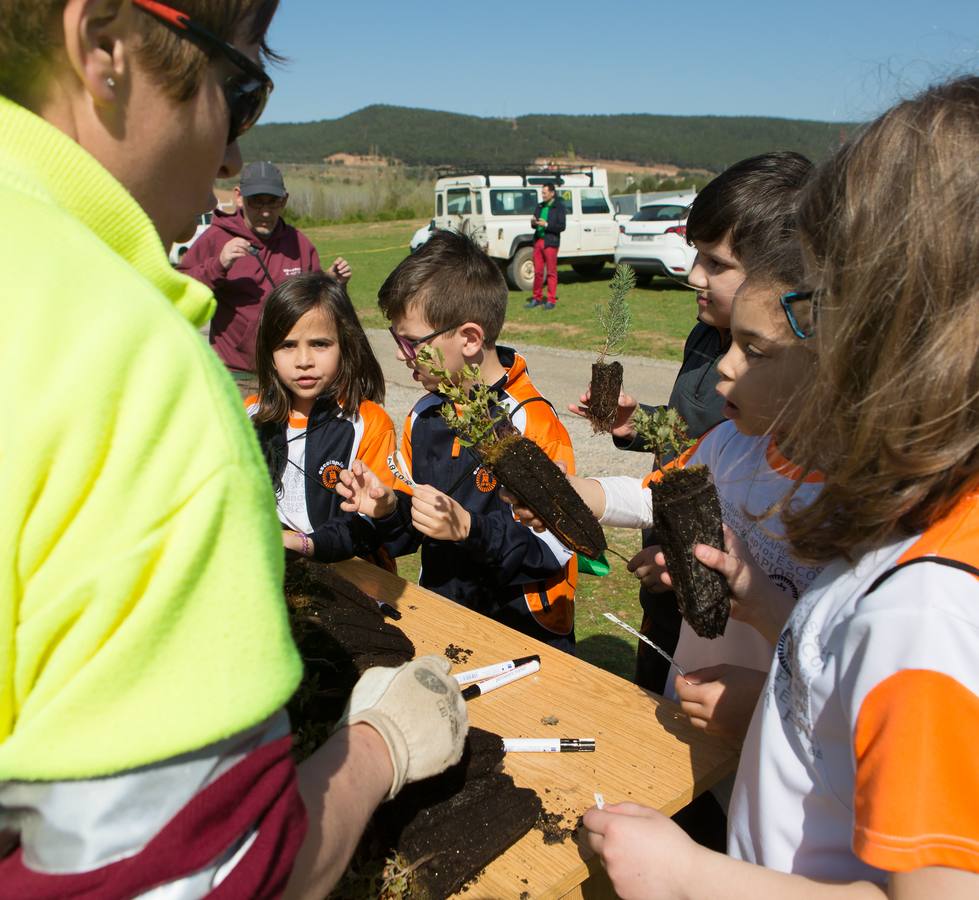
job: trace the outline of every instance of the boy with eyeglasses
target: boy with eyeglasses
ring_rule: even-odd
[[[402,434],[400,469],[396,490],[384,489],[368,470],[355,462],[337,490],[349,499],[345,508],[378,518],[378,527],[389,531],[388,550],[397,557],[422,549],[421,585],[542,641],[570,652],[574,649],[574,596],[577,573],[576,556],[549,532],[537,533],[515,521],[510,506],[499,497],[499,485],[471,450],[462,446],[440,414],[445,397],[438,393],[438,380],[416,359],[424,345],[442,356],[444,368],[457,377],[466,365],[476,365],[515,427],[555,459],[575,470],[571,440],[555,412],[530,381],[525,360],[512,349],[495,344],[505,318],[509,293],[499,268],[470,238],[440,230],[415,254],[406,258],[388,277],[379,291],[379,306],[390,321],[398,356],[412,371],[414,379],[429,392],[409,412]]]
[[[213,223],[190,248],[177,268],[211,288],[217,300],[217,309],[210,326],[209,342],[233,374],[252,373],[255,369],[255,343],[261,312],[270,293],[281,282],[300,273],[322,270],[317,251],[306,235],[281,219],[289,198],[280,170],[269,162],[261,161],[247,165],[234,192],[236,210],[232,215],[215,209]],[[346,260],[338,257],[327,272],[342,284],[350,280],[351,270]]]

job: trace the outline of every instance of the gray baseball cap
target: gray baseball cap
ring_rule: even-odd
[[[281,171],[269,161],[261,161],[247,165],[242,173],[239,185],[239,189],[242,196],[246,197],[265,194],[283,198],[287,193]]]

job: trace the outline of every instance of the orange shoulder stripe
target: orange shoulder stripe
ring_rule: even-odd
[[[676,457],[665,465],[662,470],[655,469],[643,478],[642,484],[644,488],[653,483],[659,482],[667,471],[676,468],[685,468],[694,454],[696,453],[707,436],[714,429],[710,429],[698,438],[693,446],[684,451],[680,456]]]
[[[394,487],[396,478],[388,465],[387,458],[396,452],[396,438],[393,424],[388,414],[378,405],[370,401],[364,401],[360,407],[359,412],[364,422],[364,434],[357,452],[357,458],[363,461],[385,486]]]
[[[801,481],[805,483],[822,483],[826,480],[822,472],[816,471],[809,472],[804,474],[802,469],[782,454],[776,444],[773,436],[766,445],[766,460],[773,471],[792,481]]]
[[[979,567],[979,490],[965,495],[948,515],[925,531],[920,537],[898,560],[898,564],[927,555],[936,555],[958,560]]]
[[[979,766],[976,762],[975,740],[979,730],[979,697],[948,675],[928,670],[910,669],[895,673],[874,687],[861,704],[853,737],[856,763],[853,850],[862,861],[886,871],[902,872],[930,866],[941,866],[979,872],[979,812],[975,801],[979,794]]]

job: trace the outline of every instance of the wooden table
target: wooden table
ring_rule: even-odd
[[[508,737],[596,737],[595,753],[520,753],[507,755],[504,768],[518,786],[535,788],[547,812],[560,813],[569,828],[594,802],[594,792],[601,792],[609,803],[628,800],[648,805],[670,815],[736,769],[737,750],[731,743],[710,737],[690,725],[677,706],[614,675],[543,644],[363,561],[353,560],[335,564],[335,570],[371,596],[389,603],[403,614],[397,624],[415,644],[418,655],[433,653],[442,656],[450,643],[472,651],[467,663],[453,669],[468,669],[534,653],[541,656],[541,671],[467,704],[471,723]],[[615,896],[600,864],[596,858],[586,860],[574,839],[545,846],[541,830],[533,829],[481,873],[463,896],[468,900],[515,898],[606,898]],[[541,723],[546,716],[560,720],[555,726]]]

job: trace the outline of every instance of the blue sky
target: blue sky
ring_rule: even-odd
[[[265,122],[304,121],[341,116],[375,102],[489,116],[550,112],[573,113],[751,114],[839,121],[868,119],[898,98],[946,75],[979,71],[979,0],[744,0],[740,2],[637,0],[515,2],[511,0],[395,2],[391,0],[283,0],[269,39],[291,62],[273,73],[277,85],[264,117]]]

